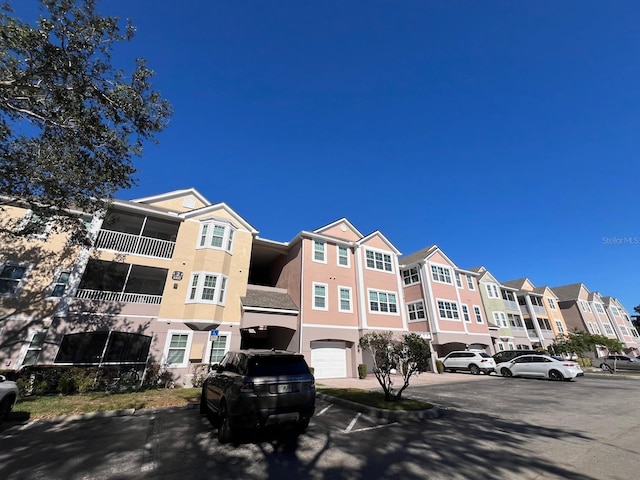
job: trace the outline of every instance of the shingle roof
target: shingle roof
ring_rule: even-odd
[[[438,247],[435,245],[431,245],[415,252],[401,257],[400,256],[399,261],[400,265],[408,265],[422,260],[427,257],[430,252],[431,254],[433,249]]]
[[[298,308],[288,294],[270,290],[254,289],[248,288],[246,297],[240,297],[244,307],[256,307],[270,309],[287,310],[298,311]]]
[[[576,283],[574,284],[566,285],[562,286],[552,287],[551,288],[561,302],[562,301],[577,299],[579,295],[580,289],[583,285],[582,283]]]

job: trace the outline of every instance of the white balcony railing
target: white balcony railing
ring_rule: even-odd
[[[89,300],[108,301],[124,303],[129,303],[150,304],[159,305],[162,299],[162,295],[153,295],[137,293],[118,292],[82,289],[77,291],[76,298]]]
[[[518,303],[515,301],[508,300],[504,300],[505,308],[508,309],[517,311],[519,310]]]
[[[175,246],[175,242],[125,233],[107,230],[100,230],[97,237],[95,245],[98,248],[114,251],[122,253],[127,253],[167,259],[172,258]]]

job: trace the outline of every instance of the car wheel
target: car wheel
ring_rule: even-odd
[[[601,371],[606,372],[613,373],[613,368],[609,365],[605,363],[604,363],[600,365]]]
[[[302,434],[305,433],[309,425],[310,419],[307,418],[300,421],[297,426],[297,430],[298,434]]]
[[[470,372],[474,375],[479,375],[481,372],[480,368],[476,365],[475,364],[471,364],[469,367]]]
[[[0,424],[2,424],[3,420],[7,418],[11,410],[12,403],[12,399],[8,398],[6,398],[1,402],[0,403]]]
[[[226,405],[226,403],[223,399],[220,404],[218,415],[219,416],[218,437],[219,442],[223,444],[231,442],[233,438],[233,433],[229,422],[229,418],[228,411]]]
[[[504,377],[512,377],[512,373],[511,370],[505,367],[503,367],[500,372],[500,374]]]
[[[559,371],[555,370],[551,370],[549,373],[549,377],[551,380],[558,381],[562,381],[564,378],[562,374]]]

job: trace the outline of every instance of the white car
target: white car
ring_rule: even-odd
[[[523,377],[544,378],[558,381],[563,380],[571,380],[579,376],[585,375],[578,363],[570,360],[560,360],[547,355],[523,355],[506,362],[500,363],[496,366],[496,372],[504,377],[519,376]]]
[[[16,383],[8,380],[2,375],[0,375],[0,424],[7,417],[17,401],[18,395],[18,387]]]
[[[467,351],[453,351],[446,355],[442,360],[445,371],[449,371],[454,372],[458,370],[468,371],[476,375],[480,374],[482,372],[490,375],[495,370],[496,364],[493,358],[485,352],[481,351],[465,350]]]

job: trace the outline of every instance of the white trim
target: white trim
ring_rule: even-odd
[[[328,284],[324,283],[316,282],[312,282],[312,310],[328,311],[329,307],[329,300],[328,296],[329,296]],[[316,287],[324,287],[324,307],[320,307],[316,306],[316,295],[315,291]]]
[[[455,270],[449,265],[429,262],[429,273],[431,281],[447,285],[455,285],[454,280],[451,273]],[[442,280],[434,278],[433,266],[434,267],[443,269],[442,275],[446,280],[447,275],[445,273],[445,269],[448,273],[448,276],[450,281]],[[436,276],[440,277],[440,272],[438,272]]]
[[[437,311],[438,319],[446,321],[460,321],[463,319],[460,315],[461,310],[459,307],[459,302],[448,299],[442,298],[435,298],[435,306]],[[453,316],[454,312],[453,306],[455,305],[455,313],[457,313],[458,317],[450,317],[452,318],[446,316],[446,304],[450,304],[451,308],[450,309]],[[440,313],[440,308],[437,302],[443,302],[445,303],[444,307],[445,315],[443,318]]]
[[[462,315],[462,319],[464,323],[472,323],[472,320],[470,316],[471,315],[467,304],[460,304],[460,308]],[[466,314],[466,319],[465,317]]]
[[[274,308],[262,307],[246,306],[242,306],[243,310],[247,312],[255,312],[276,313],[280,313],[287,314],[296,315],[301,311],[297,310],[291,310]]]
[[[204,271],[195,271],[190,274],[186,293],[185,304],[213,304],[223,306],[225,306],[227,294],[229,287],[229,278],[221,273]],[[216,278],[214,287],[205,287],[209,289],[213,289],[213,299],[203,299],[204,281],[207,276]],[[196,274],[198,277],[195,287],[193,284]],[[222,288],[224,283],[224,291]],[[193,293],[194,298],[191,298]],[[195,288],[195,294],[193,291]]]
[[[368,313],[375,315],[402,316],[400,310],[402,306],[400,302],[400,297],[397,292],[385,290],[381,290],[372,288],[367,288],[366,296],[367,302]],[[395,296],[395,304],[388,301],[385,303],[389,306],[393,304],[396,308],[395,312],[390,311],[385,312],[380,310],[371,310],[371,305],[370,294],[374,291],[377,295],[382,294],[386,294],[388,299],[389,294]],[[378,300],[377,304],[383,303]]]
[[[327,242],[314,239],[312,239],[312,243],[313,247],[311,261],[318,263],[327,264]],[[318,245],[322,245],[322,259],[316,259],[316,253],[320,253],[320,251],[316,250],[316,246],[320,246]]]
[[[421,299],[416,301],[408,302],[405,304],[407,312],[407,320],[409,323],[422,322],[427,322],[427,313],[424,301]],[[419,304],[422,306],[421,312],[422,311],[425,317],[421,318],[411,319],[411,312],[409,312],[409,307]],[[416,313],[420,310],[414,310],[414,313],[418,314]]]
[[[358,330],[361,328],[357,326],[343,326],[335,325],[319,324],[315,324],[305,323],[304,327],[307,328],[307,327],[314,328],[323,328],[331,330],[335,329],[344,330]]]
[[[477,305],[473,305],[475,323],[478,324],[483,324],[485,323],[482,315],[482,311],[481,307]],[[480,321],[478,321],[478,313],[480,316]],[[477,308],[477,313],[476,311]]]
[[[163,354],[162,358],[165,365],[166,363],[167,368],[186,368],[188,364],[189,360],[189,354],[190,354],[193,337],[193,331],[189,330],[175,330],[171,329],[166,332],[165,346],[163,350]],[[171,340],[173,335],[187,335],[187,343],[184,349],[184,355],[182,363],[176,363],[172,364],[168,363],[168,355],[170,348]]]
[[[8,260],[0,261],[0,274],[4,269],[6,267],[19,267],[24,268],[24,272],[20,279],[15,279],[5,278],[6,281],[17,281],[17,285],[13,293],[0,293],[0,298],[18,298],[20,295],[25,285],[33,267],[32,263],[23,262]]]
[[[353,296],[352,287],[337,285],[338,293],[338,311],[342,313],[353,313]],[[347,290],[349,294],[349,309],[342,309],[342,302],[341,291],[343,290]]]
[[[386,251],[381,249],[375,248],[365,245],[363,245],[364,251],[363,250],[364,267],[365,269],[390,274],[395,274],[394,264],[393,260],[394,256],[393,252]],[[372,251],[374,256],[373,261],[375,267],[369,267],[367,264],[367,252]],[[376,261],[375,254],[378,253],[383,256],[382,262],[383,266],[382,270],[376,267]],[[386,265],[385,256],[389,256],[389,263],[392,270],[387,270],[383,267]]]
[[[206,351],[204,357],[204,363],[211,364],[211,344],[212,346],[214,335],[213,337],[209,332],[206,347]],[[231,331],[218,331],[218,337],[222,336],[226,336],[226,340],[225,349],[223,355],[227,353],[230,349],[232,333]]]
[[[340,245],[336,245],[336,265],[341,268],[350,268],[351,266],[351,254],[350,256],[351,248]],[[346,256],[347,264],[345,265],[340,264],[340,250],[341,248],[345,249],[347,253]]]

